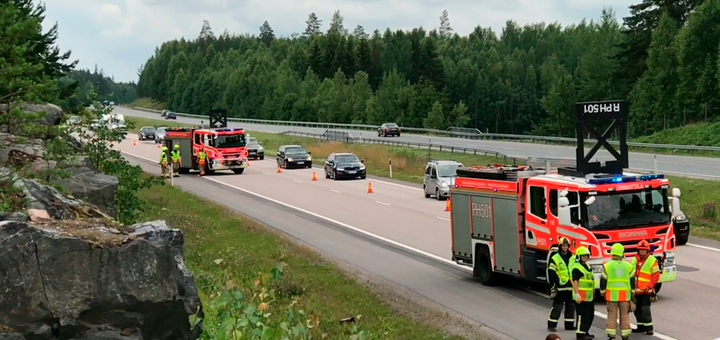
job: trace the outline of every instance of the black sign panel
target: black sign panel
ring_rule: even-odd
[[[223,128],[227,127],[227,110],[223,109],[215,109],[209,111],[210,124],[208,125],[212,128]]]
[[[560,174],[572,176],[584,176],[588,174],[621,174],[629,165],[627,139],[627,116],[628,110],[627,103],[622,100],[609,101],[587,102],[576,103],[576,136],[577,140],[576,159],[576,167],[559,169]],[[615,160],[605,162],[591,161],[601,147],[605,148]],[[588,133],[596,143],[585,155],[585,137]],[[614,132],[620,145],[618,149],[610,143],[609,139]],[[594,124],[610,122],[610,126],[605,129],[598,130]]]

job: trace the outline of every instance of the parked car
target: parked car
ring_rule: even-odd
[[[449,196],[449,190],[450,186],[454,185],[454,180],[458,177],[457,172],[458,167],[462,167],[464,165],[460,162],[449,160],[435,160],[427,163],[423,180],[423,185],[424,197],[428,198],[433,194],[437,200],[447,199]]]
[[[293,167],[297,167],[312,168],[312,160],[311,153],[305,150],[302,146],[298,145],[282,145],[278,148],[277,155],[277,164],[282,167],[286,169]]]
[[[111,106],[115,106],[115,102],[114,101],[110,101],[109,104]]]
[[[327,157],[324,168],[325,178],[331,178],[334,180],[345,178],[357,178],[366,179],[366,168],[363,159],[359,159],[354,153],[332,153]]]
[[[150,126],[143,126],[138,132],[138,140],[142,141],[145,140],[150,139],[155,140],[156,136],[156,130],[154,127]]]
[[[171,119],[176,120],[177,118],[177,117],[176,113],[172,112],[167,112],[165,116],[164,117],[166,120]]]
[[[256,141],[258,140],[254,137],[248,137],[247,143],[248,157],[249,158],[254,159],[258,159],[263,160],[264,158],[264,150],[262,146],[260,145],[263,143]]]
[[[383,123],[378,129],[378,137],[396,136],[399,137],[401,136],[401,131],[399,126],[395,123]]]
[[[161,117],[165,117],[166,115],[169,111],[170,110],[162,110],[160,116]]]
[[[73,115],[68,118],[67,123],[71,125],[77,124],[81,122],[81,120],[79,116]]]
[[[158,143],[164,143],[164,141],[166,133],[166,127],[159,127],[156,129],[155,138],[155,142]]]
[[[102,124],[100,120],[101,119],[93,119],[90,125],[91,128],[94,129],[98,129]]]

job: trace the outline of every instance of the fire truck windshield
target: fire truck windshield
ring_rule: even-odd
[[[668,207],[667,189],[654,189],[646,191],[631,191],[600,193],[596,196],[596,200],[590,205],[586,207],[588,229],[593,230],[625,228],[658,225],[670,223],[671,217]]]
[[[215,147],[220,148],[233,148],[242,147],[246,146],[246,140],[244,134],[234,134],[232,135],[220,135],[214,136],[214,143]]]

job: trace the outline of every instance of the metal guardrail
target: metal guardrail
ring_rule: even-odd
[[[487,133],[483,133],[476,129],[454,128],[450,128],[447,130],[441,130],[420,128],[402,127],[402,131],[422,134],[441,135],[457,138],[493,140],[505,140],[539,142],[559,144],[576,144],[576,138],[528,135]],[[316,128],[335,129],[358,130],[377,130],[378,126],[374,125],[307,122],[284,121],[238,118],[228,118],[228,121],[253,124],[291,126],[298,126]],[[628,146],[635,148],[676,151],[693,151],[720,152],[720,147],[708,146],[661,144],[649,143],[627,142]],[[175,112],[177,116],[202,119],[208,117],[206,116]],[[160,110],[149,109],[140,107],[134,107],[134,109],[140,110],[148,112],[160,113]],[[613,145],[619,145],[619,141],[610,141],[609,143]],[[597,141],[591,140],[585,140],[589,144],[593,144]]]
[[[430,150],[444,152],[470,154],[478,156],[482,156],[495,157],[499,159],[503,159],[504,164],[522,165],[526,164],[527,159],[508,156],[499,152],[490,150],[452,146],[445,146],[440,144],[424,143],[401,141],[391,139],[352,137],[348,132],[327,130],[323,134],[298,131],[288,131],[280,132],[281,135],[289,135],[319,139],[327,141],[333,141],[347,143],[380,144],[385,145],[414,148],[422,150]]]

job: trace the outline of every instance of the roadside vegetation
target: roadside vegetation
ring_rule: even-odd
[[[138,107],[150,109],[161,110],[166,109],[167,105],[165,103],[161,102],[148,98],[139,98],[128,104],[128,106],[133,107]]]
[[[415,321],[420,319],[437,320],[443,316],[416,308],[401,311],[389,292],[381,292],[358,283],[350,275],[307,248],[289,241],[279,233],[219,205],[170,186],[163,186],[141,191],[140,196],[147,202],[143,220],[165,219],[170,226],[181,229],[184,235],[186,264],[193,273],[204,304],[204,339],[210,340],[251,339],[250,334],[258,334],[255,339],[282,339],[350,339],[354,340],[369,339],[397,340],[412,339],[440,339],[459,340],[463,337],[450,335],[438,329],[436,323],[426,325]]]
[[[263,145],[267,157],[273,157],[278,146],[284,144],[300,144],[312,153],[314,164],[322,165],[326,156],[332,152],[353,152],[364,159],[370,175],[389,177],[388,159],[392,159],[393,169],[393,178],[414,183],[421,183],[425,165],[428,159],[451,159],[461,162],[466,165],[484,165],[494,163],[506,164],[504,159],[490,156],[478,156],[460,153],[440,152],[436,150],[423,150],[405,147],[398,147],[382,145],[356,144],[346,144],[334,142],[325,142],[312,138],[249,131],[248,134],[257,138]],[[674,176],[666,176],[670,179],[672,187],[678,187],[682,190],[681,208],[691,221],[691,235],[720,240],[720,218],[719,214],[720,192],[720,181],[703,180]],[[127,119],[135,121],[135,126],[140,127],[145,125],[158,126],[187,126],[188,124],[176,123],[169,121],[131,117]]]

